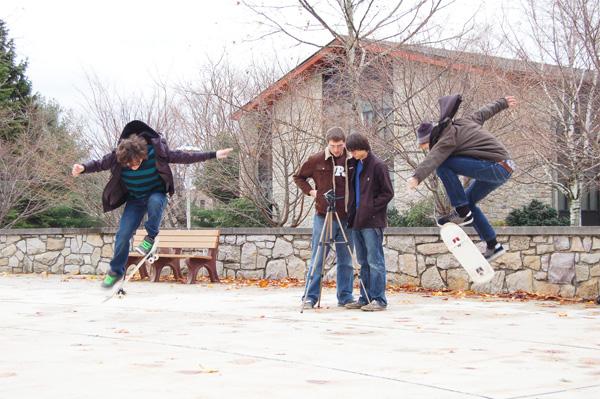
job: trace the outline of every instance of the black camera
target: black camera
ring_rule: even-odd
[[[337,199],[343,199],[343,197],[338,197],[335,195],[335,191],[331,188],[330,190],[324,193],[323,194],[330,208],[335,209],[335,204]]]

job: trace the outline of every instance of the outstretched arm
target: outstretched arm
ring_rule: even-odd
[[[507,108],[516,106],[518,101],[512,96],[507,96],[496,101],[488,104],[487,104],[469,116],[473,120],[479,124],[482,125],[489,119],[501,111]]]
[[[99,160],[94,160],[86,162],[82,164],[74,164],[72,170],[72,175],[75,177],[79,176],[82,173],[91,173],[98,172],[110,169],[116,161],[116,155],[115,151],[105,155]]]
[[[194,163],[201,162],[216,158],[218,159],[222,159],[226,158],[233,149],[231,148],[227,148],[216,151],[206,152],[195,152],[176,150],[171,151],[170,149],[168,152],[168,162],[171,163],[189,164]]]

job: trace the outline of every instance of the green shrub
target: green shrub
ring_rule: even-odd
[[[401,214],[396,208],[388,209],[388,222],[390,227],[431,227],[436,225],[433,216],[432,218],[433,203],[433,199],[426,199],[411,205],[409,209]]]
[[[269,225],[268,221],[257,207],[249,200],[245,198],[237,198],[230,201],[226,204],[222,204],[211,210],[194,208],[192,211],[192,227],[264,227]]]
[[[569,221],[568,218],[560,217],[555,209],[537,200],[532,200],[528,205],[521,208],[512,210],[506,218],[506,224],[509,226],[554,226],[569,225]]]
[[[53,207],[45,211],[25,219],[19,221],[12,226],[12,228],[88,228],[101,226],[101,221],[92,217],[85,213],[65,205]],[[6,224],[17,217],[17,210],[11,210],[7,216]]]

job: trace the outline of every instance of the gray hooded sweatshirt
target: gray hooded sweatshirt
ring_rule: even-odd
[[[438,124],[440,130],[432,132],[430,143],[430,150],[427,156],[417,167],[413,175],[421,183],[450,156],[464,156],[497,162],[510,159],[510,155],[503,144],[483,126],[484,122],[509,106],[504,97],[486,105],[471,115],[453,120],[452,118],[456,112],[461,101],[461,95],[441,97],[439,101],[441,112],[440,122]]]

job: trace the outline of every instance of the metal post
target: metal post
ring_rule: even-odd
[[[186,222],[187,230],[191,230],[191,196],[189,186],[186,190]]]

